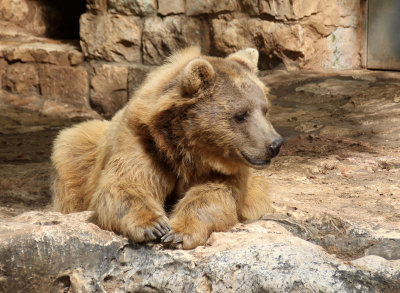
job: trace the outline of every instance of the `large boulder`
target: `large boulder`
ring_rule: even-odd
[[[155,16],[146,18],[144,24],[142,43],[143,59],[143,63],[149,65],[161,65],[167,57],[177,50],[193,45],[201,46],[206,54],[209,46],[207,27],[200,19],[188,17],[181,15],[174,15],[172,16],[167,16],[163,18]]]
[[[49,212],[30,212],[0,222],[0,256],[1,266],[0,291],[5,292],[214,292],[333,292],[369,291],[373,292],[394,291],[399,288],[400,268],[400,260],[390,261],[378,256],[369,255],[352,261],[343,260],[329,254],[321,247],[294,236],[276,221],[268,220],[238,225],[229,232],[212,234],[206,246],[202,246],[190,251],[164,249],[160,244],[135,244],[111,232],[102,230],[90,222],[91,211],[66,215]]]
[[[315,49],[313,44],[317,37],[308,38],[308,28],[297,24],[286,24],[253,18],[249,19],[242,17],[240,18],[226,19],[222,18],[212,20],[212,40],[214,47],[215,53],[219,55],[224,55],[235,52],[241,48],[248,47],[254,47],[259,49],[260,53],[259,67],[262,69],[268,69],[273,68],[282,62],[288,69],[298,68],[305,65],[315,54]]]
[[[140,63],[141,59],[141,41],[142,33],[141,22],[139,17],[114,14],[96,14],[84,13],[80,19],[80,40],[82,49],[85,56],[91,59],[99,59],[109,61],[113,61],[122,62],[127,61]]]
[[[125,66],[121,66],[106,64],[105,64],[94,67],[94,76],[91,80],[91,87],[90,102],[93,108],[106,117],[109,118],[125,105],[128,99],[128,68]]]

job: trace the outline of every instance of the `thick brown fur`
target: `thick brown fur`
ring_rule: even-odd
[[[56,210],[67,213],[93,209],[96,223],[103,228],[121,233],[136,242],[149,241],[161,237],[163,241],[174,246],[181,244],[186,250],[205,243],[212,231],[226,231],[239,221],[259,219],[263,214],[273,211],[266,191],[264,178],[252,177],[249,167],[264,168],[272,156],[268,148],[279,136],[266,118],[268,104],[265,95],[266,89],[256,76],[258,53],[255,49],[242,50],[223,59],[203,56],[198,48],[188,48],[172,56],[165,65],[151,73],[126,106],[117,113],[111,121],[90,121],[62,131],[55,141],[52,159],[56,172],[53,184],[54,206]],[[172,211],[167,211],[167,202],[172,206]]]

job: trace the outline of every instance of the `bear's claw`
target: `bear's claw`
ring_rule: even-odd
[[[157,222],[142,229],[145,241],[150,241],[158,239],[166,235],[171,229],[168,223],[166,218],[160,218]]]
[[[166,232],[163,230],[159,224],[157,224],[154,228],[154,233],[159,237],[163,236]]]
[[[161,237],[161,241],[165,243],[171,242],[174,238],[174,236],[173,231],[171,231],[169,232],[163,236]]]
[[[169,225],[165,220],[161,220],[161,221],[157,223],[154,227],[154,231],[153,232],[159,237],[160,237],[168,233],[171,229]]]
[[[147,228],[144,232],[145,237],[150,240],[154,240],[158,238],[157,237],[154,233],[156,231],[152,231],[148,229]]]
[[[167,221],[163,219],[163,220],[158,223],[162,229],[164,234],[169,232],[171,229],[171,228]]]
[[[175,245],[180,243],[183,242],[183,237],[180,233],[176,233],[176,232],[172,230],[168,232],[168,233],[161,237],[161,241],[166,244],[170,244]]]

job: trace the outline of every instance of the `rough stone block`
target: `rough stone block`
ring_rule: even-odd
[[[281,20],[298,20],[310,15],[319,11],[320,0],[295,0],[291,1],[283,0],[260,0],[259,5],[261,15],[262,14],[266,14],[272,16],[276,19]],[[328,0],[327,3],[331,2],[333,1]]]
[[[82,14],[80,21],[81,27],[80,25],[81,46],[85,56],[94,59],[100,59],[108,61],[122,61],[141,62],[141,54],[140,50],[142,33],[140,17],[105,14],[94,15],[92,14]]]
[[[1,53],[8,62],[25,62],[45,63],[63,66],[78,65],[83,63],[83,55],[74,44],[65,43],[35,42],[30,42],[26,43],[20,42],[4,42],[0,47]]]
[[[155,66],[137,65],[130,65],[128,71],[129,71],[128,76],[128,97],[130,98],[134,95],[135,91],[139,88],[145,79],[148,74],[153,70],[154,70]]]
[[[72,53],[68,54],[68,57],[70,65],[74,66],[82,64],[84,61],[84,56],[82,52],[70,52]]]
[[[255,19],[240,18],[231,20],[215,19],[212,22],[212,30],[213,34],[212,39],[213,43],[213,47],[218,55],[226,55],[240,49],[247,47],[256,47],[260,52],[259,68],[263,69],[271,69],[283,63],[287,69],[294,69],[304,64],[305,59],[313,57],[314,52],[312,34],[304,28],[297,24],[292,25]]]
[[[162,64],[166,57],[177,50],[192,45],[196,45],[200,46],[207,51],[208,45],[208,33],[202,23],[199,19],[191,18],[184,16],[168,16],[164,18],[154,17],[146,18],[143,33],[143,64],[156,65]]]
[[[250,0],[241,0],[242,11],[252,16],[259,15],[259,5],[258,1]]]
[[[346,27],[350,26],[356,28],[360,25],[360,23],[362,7],[361,1],[345,0],[341,0],[343,1],[337,1],[338,9],[340,17],[340,25]]]
[[[18,0],[0,0],[0,20],[4,20],[16,24],[21,28],[36,35],[40,35],[42,36],[57,31],[60,24],[59,20],[62,18],[56,9],[46,1]]]
[[[79,121],[90,119],[99,119],[102,117],[90,108],[87,103],[83,104],[69,103],[58,97],[50,97],[32,93],[26,94],[18,94],[2,91],[0,94],[0,127],[2,132],[7,131],[11,131],[12,133],[18,129],[28,129],[32,126],[51,127],[51,125],[64,125]],[[33,177],[29,174],[18,172],[20,178],[15,186],[20,186],[15,191],[10,193],[10,196],[21,199],[22,198],[31,200],[38,203],[44,199],[42,193],[45,189],[45,195],[47,201],[48,199],[48,182],[37,182],[37,174]],[[49,152],[40,156],[40,162],[47,160]],[[37,204],[29,205],[28,209],[37,209]],[[47,163],[44,168],[48,170]],[[5,292],[3,291],[0,286],[0,292]],[[32,186],[38,186],[36,187],[32,189]]]
[[[125,15],[137,15],[142,16],[151,14],[155,14],[157,10],[157,4],[156,0],[123,0],[125,1],[117,0],[108,0],[108,10],[112,13],[117,13]]]
[[[7,66],[2,82],[2,88],[6,90],[11,92],[20,94],[33,93],[37,92],[39,83],[39,78],[36,66],[32,64],[27,64],[18,63]]]
[[[89,89],[87,73],[84,67],[79,66],[75,67],[58,66],[48,65],[39,65],[39,74],[40,88],[42,95],[50,97],[56,97],[58,101],[62,100],[71,104],[80,104],[87,105],[87,98]]]
[[[229,12],[233,12],[239,10],[239,5],[237,0],[223,0],[225,1],[217,0],[186,0],[186,13],[190,16],[204,14],[214,13]]]
[[[348,0],[338,1],[328,0],[330,1],[321,1],[319,5],[318,12],[311,15],[309,20],[313,20],[323,25],[328,28],[332,31],[338,27],[349,27],[358,28],[360,24],[361,12],[360,2]]]
[[[108,118],[125,105],[128,99],[127,91],[128,71],[127,67],[114,65],[105,64],[94,68],[95,74],[91,81],[90,102],[93,108],[98,112]]]
[[[105,12],[107,9],[107,0],[86,0],[87,4],[87,10],[91,12]]]
[[[230,21],[223,19],[213,19],[211,23],[212,29],[212,40],[214,49],[216,49],[218,55],[226,55],[234,52],[242,48],[250,47],[254,47],[252,36],[249,31],[250,25],[256,34],[258,31],[259,21],[250,20],[247,26],[245,23],[246,19],[234,19]]]
[[[13,22],[22,22],[27,17],[29,13],[29,9],[28,2],[25,0],[15,0],[11,1],[7,0],[0,0],[0,13],[1,19]]]
[[[185,0],[163,0],[158,2],[158,13],[162,15],[178,14],[182,14],[185,13]]]

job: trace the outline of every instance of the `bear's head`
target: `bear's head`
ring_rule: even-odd
[[[193,150],[209,160],[215,160],[220,165],[230,165],[240,162],[257,169],[265,168],[273,157],[277,155],[283,142],[282,138],[275,130],[268,118],[269,106],[267,96],[268,90],[265,86],[257,77],[258,50],[249,48],[232,54],[225,58],[220,58],[201,56],[190,61],[179,74],[181,95],[184,100],[189,101],[189,105],[184,112],[183,119],[180,123],[184,132],[185,142]]]
[[[183,176],[188,176],[197,170],[209,167],[224,174],[232,174],[238,172],[244,164],[255,169],[265,168],[273,157],[277,155],[283,140],[270,123],[267,115],[269,108],[267,96],[268,90],[257,77],[258,50],[252,49],[241,50],[224,58],[201,56],[199,48],[191,47],[172,56],[166,64],[150,74],[142,86],[131,100],[127,111],[130,128],[134,129],[146,151],[168,170],[173,169]]]

